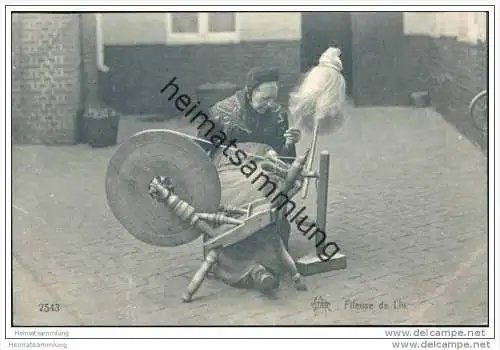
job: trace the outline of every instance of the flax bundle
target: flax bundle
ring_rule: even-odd
[[[345,101],[345,80],[342,74],[343,65],[340,59],[341,50],[334,47],[329,47],[322,55],[319,60],[319,64],[311,69],[305,76],[302,81],[295,90],[291,93],[289,103],[290,118],[295,128],[308,132],[312,131],[313,135],[309,150],[310,152],[307,161],[306,170],[310,172],[312,169],[319,135],[322,134],[336,132],[343,124],[345,119],[342,111]],[[310,178],[306,178],[302,190],[302,197],[306,198],[308,191]]]
[[[317,128],[319,134],[330,133],[336,131],[343,125],[345,119],[342,111],[346,96],[346,91],[345,80],[342,74],[343,65],[340,59],[341,50],[334,47],[329,47],[322,55],[319,60],[319,64],[308,71],[300,83],[290,95],[289,104],[290,118],[295,127],[307,132],[310,132]]]

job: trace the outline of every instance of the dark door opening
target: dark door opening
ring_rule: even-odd
[[[348,96],[352,96],[352,65],[353,61],[352,52],[352,31],[351,14],[348,12],[304,12],[302,16],[301,62],[301,71],[305,72],[313,66],[317,64],[320,56],[328,47],[335,46],[341,49],[342,53],[341,57],[344,67],[343,73],[346,81],[346,89]]]

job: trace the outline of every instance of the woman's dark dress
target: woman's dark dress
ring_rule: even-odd
[[[228,143],[232,138],[236,140],[236,146],[232,151],[241,150],[248,154],[255,154],[263,156],[268,150],[272,149],[282,156],[295,157],[296,153],[295,146],[285,148],[285,139],[283,135],[289,126],[286,110],[281,105],[273,111],[263,115],[255,113],[249,105],[245,97],[244,91],[240,91],[230,97],[215,104],[211,110],[211,117],[226,134]],[[212,272],[227,284],[237,286],[251,286],[252,282],[250,277],[252,269],[260,265],[264,266],[269,270],[279,274],[280,264],[276,257],[272,241],[281,236],[287,245],[290,232],[290,223],[285,219],[278,223],[271,225],[240,242],[224,249]],[[221,205],[230,205],[242,207],[260,198],[272,199],[274,196],[266,197],[267,192],[258,190],[263,180],[251,183],[263,169],[259,169],[254,172],[252,176],[245,176],[240,169],[248,160],[244,160],[236,166],[224,153],[222,148],[203,147],[213,155],[214,162],[218,170],[222,189]],[[216,229],[221,235],[233,226],[225,225]],[[282,179],[273,174],[268,174],[277,185]]]

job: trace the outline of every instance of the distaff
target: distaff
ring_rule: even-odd
[[[317,144],[319,134],[331,133],[337,130],[343,125],[344,117],[341,111],[345,101],[345,80],[342,74],[343,66],[340,57],[341,51],[337,48],[331,47],[322,54],[319,60],[319,64],[311,69],[304,77],[302,81],[295,90],[290,94],[289,107],[291,118],[295,123],[291,129],[301,129],[312,133],[312,141],[310,147],[310,153],[307,160],[306,171],[311,171],[314,160]],[[306,177],[303,189],[303,199],[307,196],[309,181]],[[287,139],[287,147],[293,143],[288,141],[291,135],[284,134]]]

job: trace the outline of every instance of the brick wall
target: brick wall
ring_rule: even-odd
[[[19,13],[13,15],[13,66],[12,115],[13,141],[17,143],[70,144],[76,142],[78,137],[77,128],[78,113],[81,109],[80,70],[80,16],[76,14],[53,14]]]
[[[487,49],[486,44],[471,45],[449,38],[435,39],[433,60],[430,66],[431,78],[433,82],[431,89],[433,104],[436,110],[440,113],[470,140],[485,150],[487,147],[487,137],[474,127],[468,113],[468,106],[472,98],[479,92],[487,88]]]
[[[255,41],[226,45],[177,45],[173,46],[157,45],[107,45],[105,49],[105,64],[111,68],[109,72],[100,74],[99,83],[104,101],[123,113],[138,114],[160,114],[174,117],[178,113],[164,95],[160,94],[160,90],[173,76],[177,76],[181,89],[194,98],[196,86],[204,83],[229,82],[242,86],[247,72],[252,66],[273,65],[280,69],[282,82],[281,100],[284,101],[287,92],[297,80],[300,73],[300,40],[284,40],[282,41]]]
[[[96,16],[92,13],[84,13],[80,15],[81,21],[80,25],[81,61],[81,99],[80,108],[77,115],[77,135],[78,141],[83,141],[83,132],[84,125],[82,116],[84,112],[84,107],[89,104],[96,105],[100,104],[98,78],[96,37],[97,33],[96,22]]]
[[[12,66],[11,74],[12,79],[11,88],[12,97],[11,106],[11,114],[12,112],[11,120],[13,141],[18,142],[22,137],[21,128],[27,134],[31,133],[31,128],[30,124],[24,122],[24,103],[23,93],[21,56],[22,52],[21,38],[22,28],[21,18],[17,15],[12,15],[12,54],[11,58]]]
[[[408,84],[413,84],[412,91],[427,89],[430,93],[432,106],[450,123],[454,126],[470,141],[483,149],[487,149],[487,139],[485,135],[474,127],[468,113],[468,105],[473,97],[479,92],[487,87],[487,47],[485,43],[473,44],[459,41],[449,37],[433,38],[429,36],[418,35],[409,35],[401,49],[406,63],[404,67],[407,78]]]

